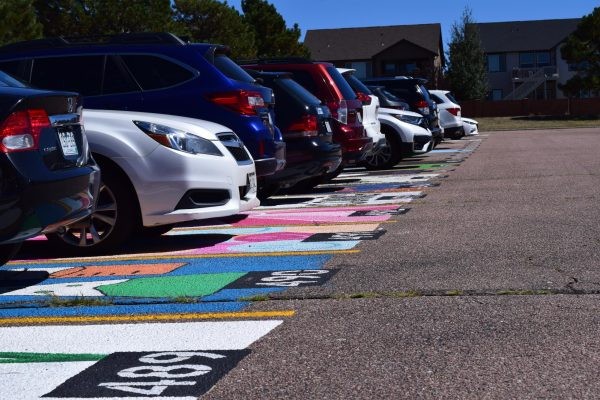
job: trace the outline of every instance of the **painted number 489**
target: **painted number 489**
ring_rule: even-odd
[[[329,273],[329,270],[291,270],[287,271],[273,271],[270,276],[262,278],[255,284],[261,286],[284,287],[296,287],[298,286],[317,283],[324,275]]]
[[[162,394],[169,386],[193,386],[197,384],[197,381],[189,378],[198,377],[210,373],[213,369],[208,365],[188,363],[180,364],[183,362],[187,362],[194,357],[208,358],[213,360],[227,357],[225,355],[205,352],[161,352],[142,356],[139,361],[142,365],[124,369],[116,373],[121,378],[137,379],[158,378],[154,381],[105,382],[98,385],[105,388],[132,393],[157,396]]]

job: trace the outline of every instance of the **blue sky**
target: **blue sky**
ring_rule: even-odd
[[[269,0],[284,18],[288,26],[298,23],[304,37],[306,30],[335,28],[432,23],[441,23],[444,43],[448,41],[452,24],[459,21],[466,5],[470,7],[476,22],[491,22],[544,19],[575,18],[591,13],[594,7],[600,7],[600,0],[572,0],[568,1],[548,0],[433,0],[426,1],[384,0]],[[229,0],[226,2],[241,11],[240,0]]]

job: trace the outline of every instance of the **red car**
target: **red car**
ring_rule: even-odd
[[[299,59],[275,59],[271,60],[261,60],[251,63],[242,63],[245,68],[262,71],[281,72],[288,72],[292,74],[294,80],[302,85],[329,107],[334,120],[333,133],[333,140],[341,145],[343,161],[338,173],[345,166],[354,165],[362,161],[373,145],[372,139],[367,136],[362,121],[362,102],[357,97],[353,90],[333,64],[325,62],[318,62]]]

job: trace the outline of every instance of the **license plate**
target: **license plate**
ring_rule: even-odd
[[[332,129],[330,124],[329,121],[325,121],[325,126],[328,133],[332,133]]]
[[[247,183],[249,186],[249,192],[256,192],[257,188],[257,183],[256,174],[254,173],[249,173],[247,177]]]
[[[77,144],[75,140],[75,134],[71,131],[59,131],[58,134],[59,139],[64,156],[78,156],[78,151]]]

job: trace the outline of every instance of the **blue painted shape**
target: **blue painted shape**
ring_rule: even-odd
[[[435,149],[429,152],[432,153],[456,153],[467,152],[471,152],[468,150],[455,150],[445,149],[441,149],[437,150]]]
[[[129,261],[115,260],[106,261],[70,262],[65,261],[54,263],[46,263],[22,265],[9,265],[3,266],[3,269],[12,269],[21,270],[25,268],[51,268],[85,266],[140,265],[138,264],[160,263],[190,263],[198,267],[202,266],[206,269],[197,273],[240,272],[268,270],[278,270],[271,267],[277,259],[277,266],[281,263],[290,265],[290,267],[284,269],[318,269],[333,256],[329,255],[304,255],[300,254],[289,256],[254,256],[250,255],[242,257],[231,257],[181,258],[176,255],[172,258],[157,260],[127,260]],[[181,267],[167,274],[168,275],[177,274],[180,269],[185,267]],[[116,276],[110,276],[108,277],[99,277],[93,280],[109,279]],[[65,282],[66,277],[60,280],[53,278],[57,282]],[[89,278],[83,278],[83,280],[92,280]],[[119,279],[124,279],[122,275]]]
[[[259,295],[266,295],[270,293],[278,292],[286,290],[288,288],[258,288],[254,289],[224,289],[212,295],[203,297],[201,301],[236,301],[240,299],[248,298]]]
[[[232,235],[236,236],[240,235],[257,234],[277,233],[286,231],[283,227],[260,227],[256,228],[252,227],[244,228],[235,228],[213,229],[206,229],[190,227],[191,228],[185,228],[181,230],[173,230],[165,235],[171,236],[186,235],[195,234],[199,235],[204,234],[208,234],[212,235],[217,234]]]
[[[303,242],[296,240],[282,240],[280,241],[247,243],[236,245],[230,245],[229,250],[236,252],[272,252],[283,251],[287,252],[300,251],[329,251],[348,250],[353,248],[361,242],[357,240],[352,241],[318,242]]]
[[[15,317],[40,317],[49,316],[53,317],[66,316],[87,316],[110,315],[129,315],[187,313],[233,312],[241,310],[250,304],[246,302],[202,302],[189,304],[169,303],[155,304],[133,305],[94,306],[88,307],[24,308],[0,309],[0,318]]]

